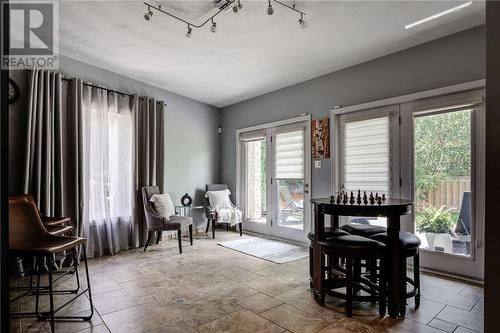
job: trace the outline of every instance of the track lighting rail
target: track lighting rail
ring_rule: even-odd
[[[228,0],[227,4],[220,8],[216,13],[211,16],[201,24],[195,24],[179,17],[164,10],[159,6],[145,2],[144,3],[147,7],[149,12],[151,8],[156,10],[157,11],[167,15],[184,23],[191,27],[197,28],[201,28],[202,27],[209,22],[228,7],[238,0]]]
[[[204,26],[209,22],[211,22],[210,32],[216,33],[216,23],[213,19],[222,12],[226,10],[229,6],[233,5],[233,10],[236,14],[242,7],[241,0],[227,0],[227,2],[220,7],[217,12],[212,15],[200,24],[196,24],[184,19],[161,8],[161,5],[151,4],[153,3],[144,2],[144,4],[147,8],[144,18],[148,21],[150,20],[153,14],[152,8],[153,9],[175,19],[187,25],[188,31],[187,29],[186,37],[191,37],[192,32],[192,28],[200,28]],[[304,19],[305,13],[295,8],[295,4],[289,5],[279,0],[268,0],[268,6],[267,13],[271,16],[274,12],[271,2],[278,4],[288,9],[300,14],[300,18],[298,21],[302,28],[306,28],[307,23]]]

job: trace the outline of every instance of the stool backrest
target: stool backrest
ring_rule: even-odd
[[[20,247],[24,244],[29,244],[33,238],[37,238],[48,233],[43,225],[37,208],[34,203],[23,201],[17,201],[13,202],[9,202],[9,247],[14,248]]]
[[[30,202],[36,205],[38,205],[31,194],[26,194],[24,195],[14,196],[10,196],[9,199],[9,203],[14,202]]]

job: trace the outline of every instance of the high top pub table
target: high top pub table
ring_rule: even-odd
[[[399,245],[400,216],[411,213],[413,202],[401,199],[393,199],[389,198],[380,204],[369,204],[331,203],[329,198],[311,199],[314,206],[314,239],[312,243],[313,262],[312,277],[312,287],[316,301],[320,302],[321,297],[322,283],[321,253],[318,241],[324,240],[325,234],[325,227],[324,218],[325,214],[330,215],[331,221],[331,227],[339,228],[339,216],[382,217],[387,217],[387,228],[388,240],[387,245],[388,249],[387,253],[388,285],[388,312],[391,317],[404,316],[406,311],[406,261],[404,251]]]

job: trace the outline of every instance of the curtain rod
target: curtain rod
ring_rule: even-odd
[[[105,90],[109,92],[115,93],[128,96],[130,97],[134,97],[134,95],[118,91],[110,89],[103,87],[98,86],[83,82],[82,83],[83,85],[96,88],[98,89]],[[65,81],[71,82],[71,79],[65,78],[63,76],[62,80]]]
[[[99,86],[94,85],[89,83],[82,82],[82,86],[83,85],[99,89],[114,93],[131,97],[134,97],[135,95],[130,94],[114,90]],[[71,82],[71,79],[66,78],[62,77],[63,82],[64,81]],[[161,103],[165,106],[167,105],[165,102],[161,101],[157,101],[157,103]],[[139,96],[139,100],[140,99],[144,100],[146,98],[144,97]]]

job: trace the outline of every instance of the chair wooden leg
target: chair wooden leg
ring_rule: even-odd
[[[162,231],[158,231],[156,235],[156,244],[157,246],[162,238]]]
[[[207,219],[207,222],[206,229],[205,233],[208,233],[210,225],[211,219]]]
[[[182,253],[182,241],[181,236],[181,232],[180,228],[177,232],[178,243],[179,245],[179,251],[181,255]]]
[[[229,228],[230,226],[228,222],[226,225],[226,231],[229,231]]]
[[[414,280],[416,291],[417,289],[415,296],[415,309],[418,309],[420,305],[420,278],[419,259],[419,253],[417,253],[414,257],[413,259],[414,263]]]
[[[242,236],[242,222],[240,222],[239,225],[240,236]]]
[[[215,239],[215,223],[216,225],[215,221],[216,223],[215,219],[212,219],[212,238]]]
[[[151,236],[153,232],[152,231],[148,231],[148,234],[144,249],[144,253],[145,252],[148,246],[151,239]]]
[[[190,245],[193,245],[193,226],[191,225],[189,225],[189,231]]]

